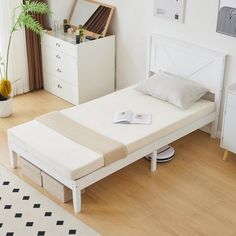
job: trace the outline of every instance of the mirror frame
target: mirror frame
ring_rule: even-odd
[[[101,6],[107,7],[111,9],[109,16],[106,23],[105,28],[102,34],[98,34],[94,32],[86,30],[84,30],[84,34],[87,36],[91,36],[97,38],[102,37],[100,36],[104,37],[106,36],[110,23],[115,10],[115,8],[114,6],[102,3],[95,0],[83,0],[86,1],[99,4]],[[75,0],[71,11],[69,19],[69,23],[74,30],[80,29],[78,25],[74,25],[71,21],[73,16],[75,12],[76,7],[78,3],[78,0]]]

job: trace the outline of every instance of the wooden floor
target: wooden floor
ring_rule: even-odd
[[[223,150],[219,149],[219,141],[210,139],[208,135],[199,130],[174,143],[176,151],[176,157],[171,163],[158,165],[158,173],[151,173],[149,169],[149,162],[143,159],[93,185],[86,190],[82,197],[82,213],[76,216],[103,235],[122,236],[128,235],[143,236],[149,235],[158,236],[196,236],[200,235],[213,236],[236,236],[236,157],[232,153],[226,162],[222,161]],[[0,160],[3,165],[9,167],[8,162],[6,129],[31,119],[41,114],[70,106],[70,104],[43,91],[39,91],[14,98],[14,115],[6,119],[0,119]],[[60,204],[50,196],[49,197],[73,214],[72,203]],[[48,196],[43,190],[39,190]],[[21,175],[16,170],[16,174]]]

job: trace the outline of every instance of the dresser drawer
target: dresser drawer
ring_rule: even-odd
[[[61,79],[51,75],[48,73],[44,73],[44,89],[49,92],[61,98],[66,100],[71,103],[75,105],[78,105],[79,96],[77,87],[75,86],[71,86],[70,84],[66,83],[62,80]]]
[[[78,88],[77,90],[75,86],[72,86],[66,83],[60,79],[57,79],[56,81],[57,95],[62,98],[72,103],[73,104],[78,105]]]
[[[58,50],[49,47],[45,45],[42,45],[43,59],[43,70],[48,73],[52,74],[54,76],[61,78],[65,82],[73,85],[77,85],[78,81],[77,68],[77,60],[73,57],[69,56]]]
[[[42,38],[42,45],[46,45],[61,52],[63,52],[73,57],[76,57],[77,59],[77,46],[73,44],[60,39],[52,36],[48,34],[44,34]]]

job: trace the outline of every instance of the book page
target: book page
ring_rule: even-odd
[[[122,112],[116,112],[113,117],[113,123],[132,123],[133,112],[131,111],[124,111]]]
[[[151,114],[133,114],[132,121],[131,123],[136,124],[151,124]]]

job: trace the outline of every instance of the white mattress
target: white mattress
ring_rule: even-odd
[[[165,136],[172,132],[185,126],[215,111],[215,103],[205,100],[201,100],[196,103],[188,110],[181,110],[168,103],[140,93],[134,90],[134,86],[75,107],[60,111],[65,115],[83,125],[88,127],[101,134],[125,144],[128,148],[129,154],[144,146],[152,142],[153,138],[157,139]],[[102,156],[66,138],[45,126],[35,120],[10,129],[8,133],[9,140],[9,144],[13,143],[24,148],[26,152],[30,153],[31,161],[38,160],[46,166],[66,177],[75,180],[104,166],[104,161]],[[138,113],[148,113],[152,114],[152,125],[140,125],[134,124],[130,125],[122,124],[112,124],[112,116],[116,111],[131,110]]]

